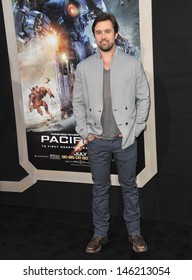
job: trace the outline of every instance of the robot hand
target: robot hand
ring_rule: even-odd
[[[24,42],[28,42],[31,38],[33,38],[37,36],[43,36],[48,33],[51,29],[50,23],[51,23],[50,19],[44,14],[35,10],[30,10],[29,8],[25,7],[16,7],[14,11],[14,17],[16,24],[15,23],[16,29],[16,34],[18,38],[19,39]]]

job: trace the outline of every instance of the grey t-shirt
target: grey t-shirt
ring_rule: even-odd
[[[109,70],[105,70],[104,68],[103,75],[103,110],[101,118],[101,122],[103,130],[101,137],[104,139],[110,140],[115,138],[121,133],[117,125],[113,114],[112,107],[111,93],[110,82],[110,68]]]

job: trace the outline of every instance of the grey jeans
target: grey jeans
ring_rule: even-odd
[[[140,234],[140,217],[139,194],[136,182],[136,173],[137,151],[137,142],[135,141],[132,145],[125,149],[121,149],[122,139],[118,137],[113,140],[107,140],[95,138],[92,142],[88,142],[88,152],[90,168],[94,185],[93,186],[93,196],[92,207],[94,230],[94,235],[104,237],[108,235],[110,213],[109,212],[109,190],[111,185],[110,178],[110,171],[112,156],[113,154],[117,166],[119,185],[120,183],[124,205],[124,218],[129,235],[133,235]]]

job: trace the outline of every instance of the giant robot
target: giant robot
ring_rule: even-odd
[[[72,105],[72,97],[74,74],[77,64],[82,60],[94,53],[96,49],[90,41],[90,39],[87,33],[87,28],[98,14],[107,11],[104,1],[100,0],[15,0],[13,8],[16,34],[18,40],[22,41],[24,45],[27,44],[36,37],[43,38],[47,33],[56,32],[58,40],[58,45],[55,54],[55,69],[58,93],[60,99],[61,119],[65,119],[69,117],[73,114]],[[119,34],[116,44],[128,54],[135,55],[136,48],[133,44]],[[123,3],[125,1],[120,1],[121,6]]]

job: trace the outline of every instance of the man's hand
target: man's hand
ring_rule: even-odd
[[[101,137],[97,135],[94,134],[89,136],[88,135],[87,140],[88,142],[92,142],[95,138],[100,139]]]

